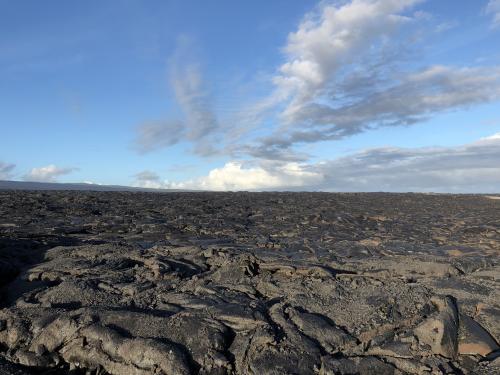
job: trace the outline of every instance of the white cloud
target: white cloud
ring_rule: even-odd
[[[164,184],[158,181],[144,180],[142,181],[138,181],[132,186],[137,187],[152,189],[159,189],[164,188]]]
[[[68,174],[78,169],[75,168],[60,168],[53,165],[50,165],[38,168],[34,168],[22,178],[27,181],[44,182],[56,182],[57,177]]]
[[[98,183],[88,180],[83,181],[84,184],[95,185],[103,185],[102,183]]]
[[[285,92],[291,100],[283,114],[287,120],[291,121],[304,104],[322,94],[322,91],[332,78],[336,74],[345,66],[354,62],[359,62],[361,56],[365,56],[370,49],[383,47],[385,37],[390,36],[398,27],[412,19],[408,16],[402,16],[402,12],[419,2],[418,0],[403,0],[399,1],[389,0],[356,0],[341,6],[333,4],[326,4],[319,11],[307,15],[300,25],[297,31],[290,34],[285,49],[287,56],[287,60],[279,69],[280,74],[274,79],[279,91]]]
[[[296,31],[290,34],[285,48],[286,60],[274,77],[275,91],[260,104],[267,112],[271,106],[279,113],[278,119],[283,123],[268,135],[242,147],[249,155],[263,159],[299,160],[304,158],[294,156],[294,144],[336,140],[382,126],[405,126],[424,121],[442,112],[465,109],[471,106],[500,99],[500,66],[464,67],[437,65],[419,67],[409,57],[410,51],[417,58],[415,42],[410,39],[428,22],[435,22],[431,16],[423,17],[421,12],[406,13],[419,1],[367,0],[354,0],[349,2],[337,3],[323,2],[318,10],[306,16]]]
[[[223,167],[211,170],[208,175],[197,179],[181,182],[166,182],[162,187],[176,189],[209,190],[223,191],[230,190],[234,191],[241,190],[254,190],[287,189],[314,184],[320,181],[322,177],[319,173],[305,170],[302,165],[295,163],[285,163],[250,166],[245,166],[243,162],[234,161],[226,163]]]
[[[486,13],[491,15],[493,16],[492,25],[495,28],[500,26],[500,0],[490,0],[487,5],[486,8]]]
[[[500,140],[500,132],[497,133],[490,136],[485,137],[480,140],[485,141],[494,140],[492,141]]]
[[[0,162],[0,180],[8,180],[12,178],[12,172],[16,165],[9,163]]]

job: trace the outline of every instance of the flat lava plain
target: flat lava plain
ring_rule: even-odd
[[[484,195],[392,194],[382,193],[156,193],[124,192],[41,192],[1,191],[0,200],[0,374],[256,374],[500,374],[500,200]]]

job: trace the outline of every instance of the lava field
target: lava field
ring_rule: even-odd
[[[500,374],[500,199],[482,195],[393,194],[385,193],[144,193],[138,192],[0,191],[0,374],[166,374],[170,375],[361,374]]]

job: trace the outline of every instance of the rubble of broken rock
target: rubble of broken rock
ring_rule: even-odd
[[[187,193],[51,192],[0,191],[0,374],[322,374],[500,374],[500,264],[500,201],[479,195],[280,193]]]

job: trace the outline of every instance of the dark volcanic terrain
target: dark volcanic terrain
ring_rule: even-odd
[[[0,374],[257,374],[500,374],[500,200],[493,197],[471,195],[280,193],[199,193],[39,192],[0,191]]]

